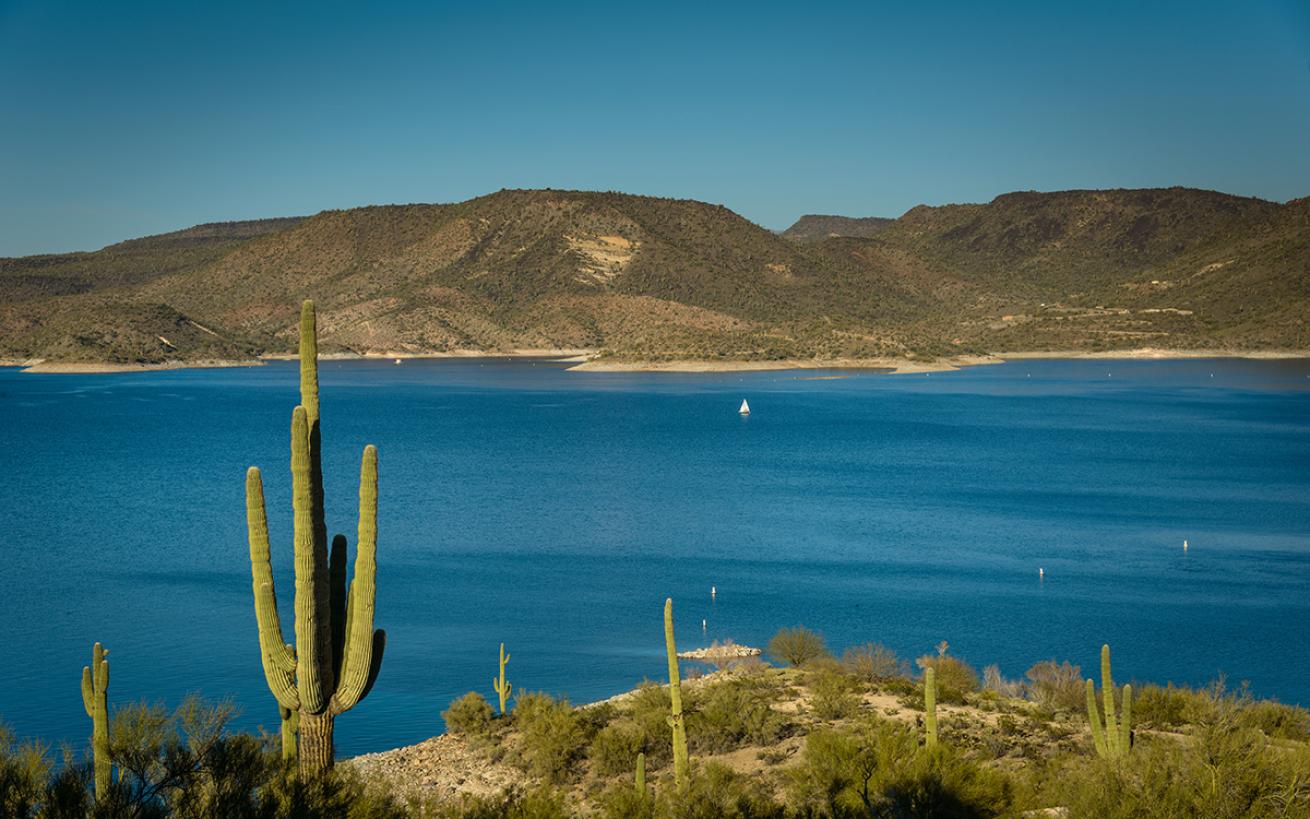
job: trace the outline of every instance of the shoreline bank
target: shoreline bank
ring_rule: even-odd
[[[570,364],[569,372],[616,373],[620,372],[677,373],[751,372],[825,369],[879,371],[892,375],[950,371],[1020,360],[1173,360],[1228,359],[1270,360],[1310,359],[1310,350],[1224,350],[1144,348],[1102,351],[1018,351],[981,355],[966,355],[927,360],[894,357],[821,359],[739,360],[678,359],[663,361],[645,361],[599,358],[596,351],[581,349],[524,349],[505,351],[464,351],[412,353],[385,352],[353,353],[323,353],[320,358],[327,361],[454,359],[548,359],[555,363]],[[191,361],[177,360],[153,363],[65,362],[36,359],[0,359],[0,367],[20,367],[24,373],[53,374],[105,374],[190,369],[229,368],[262,366],[265,362],[296,360],[295,353],[273,353],[253,359],[206,359]]]

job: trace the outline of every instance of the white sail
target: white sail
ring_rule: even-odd
[[[739,410],[739,414],[746,415],[750,415],[750,409],[747,402],[744,398],[741,405]]]

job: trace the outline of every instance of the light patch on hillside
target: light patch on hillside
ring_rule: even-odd
[[[605,284],[621,273],[635,256],[641,244],[618,235],[584,236],[569,236],[565,237],[571,248],[580,258],[577,280],[585,284]]]

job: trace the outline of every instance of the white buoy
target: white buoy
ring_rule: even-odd
[[[1183,551],[1186,553],[1188,550],[1188,542],[1185,538],[1183,545]]]
[[[1039,577],[1040,579],[1044,579],[1044,568],[1039,568]]]
[[[395,360],[394,358],[394,364],[399,365],[403,362],[400,358],[396,358]]]
[[[707,630],[707,620],[703,618],[702,623],[702,630],[703,632]]]
[[[712,586],[711,589],[711,595],[712,599],[717,597],[717,590],[716,586]]]

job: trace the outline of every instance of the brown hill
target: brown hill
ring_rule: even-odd
[[[0,357],[80,361],[147,362],[239,357],[288,350],[298,301],[312,295],[319,303],[324,349],[379,354],[584,347],[631,359],[703,358],[716,359],[828,358],[961,352],[1138,347],[1310,348],[1304,317],[1310,312],[1310,204],[1303,200],[1285,205],[1204,191],[1171,189],[1007,194],[986,205],[918,207],[867,236],[794,241],[763,229],[719,205],[612,193],[508,190],[456,204],[365,207],[304,218],[206,225],[84,253],[0,260]]]
[[[850,217],[831,215],[804,215],[781,234],[786,238],[798,241],[815,241],[836,237],[846,237],[869,238],[875,236],[897,220],[881,217]]]

